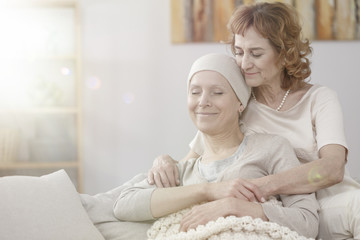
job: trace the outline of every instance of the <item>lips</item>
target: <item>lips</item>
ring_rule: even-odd
[[[258,73],[253,73],[245,72],[245,75],[248,76],[253,76],[257,74]]]
[[[206,116],[216,115],[218,113],[214,113],[202,112],[196,112],[197,115],[201,115]]]

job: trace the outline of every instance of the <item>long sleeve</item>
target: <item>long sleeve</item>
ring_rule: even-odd
[[[302,235],[315,238],[318,232],[319,219],[318,212],[320,208],[314,193],[310,194],[294,195],[279,195],[282,205],[275,204],[271,202],[262,203],[263,210],[269,221],[277,223],[286,226]],[[294,166],[299,165],[299,162],[289,142],[285,139],[281,137],[277,137],[277,139],[271,147],[273,154],[269,156],[273,165],[269,169],[271,170],[270,175]]]
[[[318,230],[319,219],[317,211],[319,210],[318,204],[314,194],[309,194],[307,195],[297,195],[281,196],[282,205],[275,204],[271,202],[262,203],[263,210],[269,221],[278,223],[280,225],[288,227],[293,230],[304,236],[309,237],[315,238],[317,236]]]
[[[121,193],[115,202],[113,210],[116,218],[120,220],[127,221],[142,221],[155,220],[152,216],[151,209],[151,195],[155,189],[155,185],[148,184],[147,179],[146,173],[135,176],[132,180],[127,183],[127,188],[123,189]]]
[[[155,220],[154,214],[155,216],[160,213],[156,211],[160,208],[166,212],[173,208],[175,211],[202,201],[202,195],[200,190],[199,192],[200,185],[195,185],[195,184],[207,182],[206,180],[199,175],[196,163],[197,163],[196,159],[191,159],[185,162],[181,162],[177,164],[179,172],[180,182],[181,187],[158,189],[154,195],[157,186],[148,184],[146,174],[141,174],[137,176],[132,180],[127,183],[127,187],[122,190],[114,205],[113,211],[116,218],[125,221],[144,221]],[[154,208],[154,200],[157,207]]]

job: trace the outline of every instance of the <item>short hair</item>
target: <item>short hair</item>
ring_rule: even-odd
[[[290,5],[279,2],[270,3],[264,2],[252,5],[242,5],[235,10],[228,23],[228,28],[232,34],[229,41],[233,54],[235,54],[235,35],[239,34],[244,35],[246,30],[252,27],[265,38],[268,39],[273,47],[279,54],[279,60],[284,60],[284,78],[280,86],[284,89],[295,89],[304,85],[306,79],[311,75],[310,62],[307,56],[313,52],[308,39],[302,39],[302,30],[296,9]]]

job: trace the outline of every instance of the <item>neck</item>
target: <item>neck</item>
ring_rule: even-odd
[[[255,94],[257,99],[265,100],[271,102],[273,102],[282,97],[284,93],[284,91],[277,83],[276,85],[262,86],[254,88],[253,90]]]
[[[264,104],[276,110],[276,111],[280,111],[280,110],[285,102],[289,93],[290,93],[290,89],[286,90],[281,89],[280,86],[275,87],[267,86],[265,87],[260,87],[253,89],[252,95],[255,100]]]
[[[204,138],[204,153],[202,157],[202,162],[210,162],[223,159],[232,155],[236,151],[243,140],[244,136],[239,127],[237,130],[231,131],[224,133],[216,135],[212,135],[203,134]]]

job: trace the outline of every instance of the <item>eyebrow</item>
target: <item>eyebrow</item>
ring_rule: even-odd
[[[213,84],[215,85],[210,85],[210,88],[226,88],[226,85],[220,84]],[[190,89],[200,87],[201,89],[201,85],[198,85],[190,83],[189,88]]]
[[[252,50],[266,50],[264,48],[258,47],[255,47],[251,48],[248,49]],[[234,46],[236,50],[237,49],[242,49],[242,48],[238,46]]]

